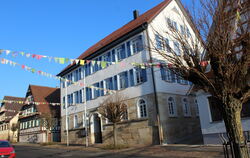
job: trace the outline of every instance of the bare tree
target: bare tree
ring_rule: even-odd
[[[250,43],[249,22],[250,24],[249,13],[249,0],[199,0],[199,8],[194,7],[195,9],[190,8],[187,15],[185,17],[188,17],[188,21],[184,21],[182,16],[180,19],[184,24],[184,28],[178,30],[170,21],[168,24],[168,29],[163,33],[153,28],[156,34],[160,35],[161,41],[167,36],[172,40],[177,42],[180,46],[180,54],[167,45],[162,44],[165,49],[158,48],[154,41],[151,41],[153,48],[150,48],[152,52],[160,54],[163,58],[165,68],[169,69],[178,76],[195,84],[195,86],[211,94],[219,104],[217,106],[223,117],[228,135],[229,135],[229,140],[233,145],[233,150],[237,157],[241,158],[242,157],[246,158],[250,156],[247,153],[247,147],[244,136],[241,121],[241,114],[242,106],[250,97]],[[185,24],[189,23],[194,30],[195,36],[190,34]]]
[[[14,141],[14,134],[19,128],[19,124],[17,123],[13,123],[11,126],[10,130],[12,131],[12,141]]]
[[[47,142],[49,142],[49,134],[52,129],[57,126],[58,121],[56,117],[55,119],[52,114],[44,113],[40,115],[40,126],[41,128],[45,128],[46,130],[46,134]]]
[[[110,122],[113,123],[113,137],[114,145],[116,148],[117,144],[117,123],[121,122],[124,118],[126,114],[127,110],[127,107],[125,103],[124,102],[125,98],[118,94],[114,94],[114,95],[109,96],[100,106],[98,110],[100,114]]]

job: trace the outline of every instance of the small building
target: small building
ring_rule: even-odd
[[[163,144],[176,143],[198,143],[202,142],[197,104],[195,96],[187,95],[190,88],[191,83],[174,74],[168,69],[158,66],[143,68],[130,63],[147,63],[151,61],[154,63],[158,63],[164,59],[152,49],[156,48],[167,53],[169,46],[179,54],[181,49],[179,43],[164,33],[168,29],[167,25],[170,23],[187,35],[190,38],[195,38],[197,34],[189,16],[185,9],[179,0],[164,0],[163,2],[144,13],[139,15],[138,11],[134,11],[134,19],[95,44],[80,55],[78,59],[88,60],[84,65],[78,63],[72,64],[67,67],[57,75],[75,82],[76,84],[61,82],[61,101],[65,106],[66,100],[68,107],[61,106],[62,125],[61,132],[62,142],[67,142],[67,132],[69,136],[69,143],[85,143],[86,129],[88,129],[90,143],[108,143],[112,141],[112,125],[104,119],[98,112],[98,107],[110,94],[106,89],[113,90],[126,97],[127,111],[127,116],[125,120],[118,125],[118,143],[127,144],[158,144],[159,142]],[[85,128],[84,107],[86,104],[88,125]],[[68,122],[69,128],[68,133],[66,129],[66,122]],[[162,33],[165,38],[161,38],[158,33]]]
[[[17,142],[18,140],[18,126],[19,128],[18,120],[19,112],[23,105],[24,98],[9,96],[5,96],[3,99],[2,106],[1,104],[0,111],[0,139],[5,139],[13,142]]]
[[[221,114],[218,109],[218,105],[211,95],[207,93],[201,91],[197,93],[197,99],[199,106],[200,119],[201,127],[204,143],[205,144],[220,144],[222,143],[221,136],[223,135],[224,138],[228,139],[226,134],[226,130],[224,122]],[[242,120],[241,119],[244,133],[247,140],[250,141],[250,100],[244,104],[243,105],[241,114]]]
[[[60,142],[60,106],[54,103],[60,103],[60,88],[45,87],[43,86],[29,85],[26,95],[25,102],[22,108],[21,107],[21,112],[18,120],[20,125],[19,140],[21,142],[37,143],[54,142]],[[47,124],[51,124],[48,127]]]

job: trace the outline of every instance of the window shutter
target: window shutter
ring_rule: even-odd
[[[178,83],[180,84],[181,82],[181,77],[177,75],[176,74],[177,82]]]
[[[174,74],[175,73],[170,70],[171,72],[171,76],[172,82],[176,82],[176,75]]]
[[[118,90],[117,80],[117,76],[118,75],[114,76],[114,90]]]
[[[162,80],[164,80],[165,82],[166,78],[166,70],[165,69],[161,67],[160,72],[161,70],[161,74]]]
[[[147,80],[147,76],[146,69],[141,69],[143,81],[144,82],[148,81]]]
[[[129,69],[130,79],[130,86],[134,86],[134,78],[133,69],[131,69],[130,71]]]
[[[138,38],[138,51],[142,51],[144,49],[143,46],[144,48],[142,40],[142,35],[139,35]]]
[[[128,88],[128,72],[126,72],[128,71],[124,72],[125,80],[125,88]]]
[[[131,51],[130,42],[129,40],[126,44],[127,48],[127,57],[131,56]]]

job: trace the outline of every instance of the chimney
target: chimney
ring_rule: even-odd
[[[134,20],[138,18],[139,16],[139,11],[138,10],[134,10],[133,12]]]

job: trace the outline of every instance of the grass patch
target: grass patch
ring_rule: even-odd
[[[117,144],[119,145],[115,146],[112,144],[107,144],[109,145],[104,145],[102,148],[106,150],[119,150],[129,148],[129,145],[121,144]]]

